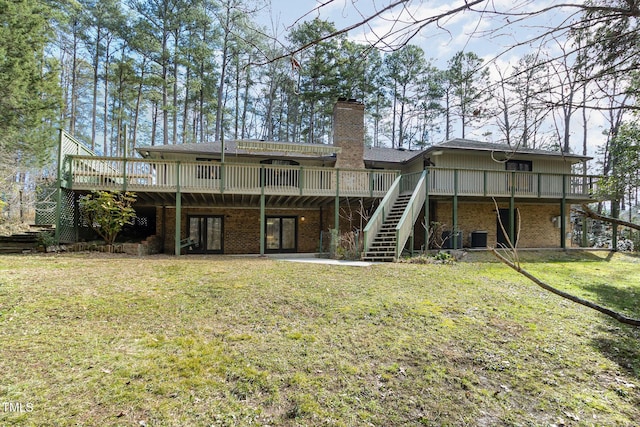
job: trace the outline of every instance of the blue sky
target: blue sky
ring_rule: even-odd
[[[474,52],[485,59],[493,76],[497,75],[496,66],[505,70],[516,64],[523,55],[537,51],[539,42],[526,43],[517,49],[511,49],[517,44],[533,39],[550,27],[558,24],[568,16],[559,11],[543,14],[514,25],[512,17],[510,25],[506,26],[506,19],[493,16],[489,13],[467,12],[459,13],[426,26],[409,42],[421,46],[436,67],[443,69],[447,67],[447,61],[457,52],[462,50]],[[311,12],[321,3],[315,0],[270,0],[273,19],[278,23],[277,29],[280,36],[286,34],[288,28],[298,20],[312,19],[317,16],[335,23],[337,28],[343,28],[362,20],[362,16],[368,16],[394,0],[335,0],[318,11]],[[363,42],[373,42],[377,35],[387,34],[393,29],[401,29],[397,22],[408,16],[406,11],[396,10],[388,15],[388,19],[375,19],[368,27],[360,28],[349,33],[350,38]],[[465,0],[409,0],[410,12],[414,18],[422,19],[450,9],[465,5]],[[551,0],[493,0],[483,2],[475,8],[488,7],[519,12],[537,10],[555,2]],[[594,154],[596,147],[604,142],[602,132],[605,123],[600,113],[590,113],[590,154]],[[575,114],[572,128],[572,145],[576,151],[581,143],[578,139],[581,132],[579,115]],[[481,139],[482,128],[470,137]]]

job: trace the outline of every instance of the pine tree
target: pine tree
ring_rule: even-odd
[[[47,158],[49,149],[55,141],[51,136],[60,99],[54,64],[44,59],[44,48],[48,41],[47,22],[48,8],[40,2],[33,0],[0,0],[0,155],[10,162],[19,161],[24,165],[40,163]]]

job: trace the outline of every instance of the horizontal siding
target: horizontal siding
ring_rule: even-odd
[[[441,155],[431,157],[431,161],[435,163],[436,167],[458,169],[485,170],[500,170],[502,171],[506,169],[505,163],[493,160],[490,153],[470,153],[458,152],[454,153],[446,152]],[[572,171],[571,163],[560,158],[546,158],[520,155],[512,158],[515,160],[531,160],[532,164],[533,172],[560,174],[570,174]],[[501,153],[496,153],[495,157],[499,159],[505,156]]]

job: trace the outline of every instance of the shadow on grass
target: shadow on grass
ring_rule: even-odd
[[[602,336],[592,340],[592,346],[606,357],[619,366],[621,370],[636,378],[640,379],[640,334],[637,329],[635,330],[631,327],[624,327],[618,328],[613,326],[603,331],[609,335],[606,337]],[[619,337],[615,339],[610,338],[614,334]]]
[[[523,262],[536,263],[574,262],[609,262],[613,259],[615,252],[609,251],[595,251],[587,249],[584,250],[576,249],[564,251],[563,250],[553,251],[519,251],[519,256]]]
[[[640,296],[638,290],[627,286],[619,287],[614,284],[590,284],[581,286],[584,290],[596,296],[596,303],[611,309],[627,316],[640,319]]]
[[[562,250],[563,249],[551,250],[518,249],[518,256],[523,263],[549,263],[572,262],[611,262],[616,252],[605,250],[592,250],[585,248],[584,250],[580,249]],[[500,262],[490,251],[469,251],[463,261],[469,262],[487,262],[491,263]],[[640,255],[636,254],[625,253],[626,256],[640,260]],[[498,252],[502,254],[509,253],[511,250],[498,249]]]

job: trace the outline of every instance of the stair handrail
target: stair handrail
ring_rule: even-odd
[[[400,257],[403,249],[412,232],[413,227],[417,218],[421,211],[426,198],[426,193],[427,177],[428,171],[424,169],[414,189],[411,197],[396,227],[396,260]]]
[[[388,214],[391,210],[400,193],[400,183],[402,179],[402,175],[398,175],[393,183],[380,203],[380,204],[368,222],[363,231],[364,237],[364,248],[363,253],[366,253],[370,248],[374,238],[379,232]]]

